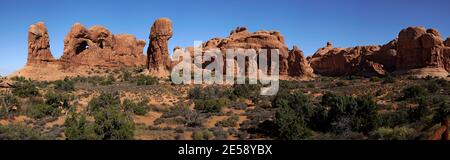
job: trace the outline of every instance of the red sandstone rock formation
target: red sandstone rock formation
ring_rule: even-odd
[[[297,46],[294,46],[292,50],[289,51],[288,66],[289,76],[299,77],[300,76],[305,76],[310,77],[314,76],[313,71],[313,70],[310,66],[303,53]]]
[[[327,76],[342,76],[354,74],[360,72],[364,74],[376,75],[377,74],[385,74],[384,72],[380,72],[380,68],[382,71],[383,65],[373,60],[377,60],[374,58],[370,58],[377,56],[381,47],[379,46],[361,46],[349,48],[333,48],[332,43],[328,42],[326,47],[319,49],[310,59],[311,66],[316,73]]]
[[[333,48],[329,42],[326,47],[318,50],[309,60],[316,73],[327,76],[338,76],[358,74],[367,76],[380,75],[385,75],[391,72],[402,73],[406,72],[423,75],[443,76],[447,76],[450,69],[450,47],[443,45],[448,42],[443,41],[438,31],[434,29],[430,29],[426,30],[422,27],[410,27],[401,31],[398,38],[382,46],[365,46],[342,49],[343,48]]]
[[[149,35],[150,43],[147,52],[147,68],[152,72],[156,71],[157,72],[165,72],[171,68],[171,61],[168,50],[168,41],[172,36],[172,21],[167,18],[161,18],[156,20],[153,24],[151,28],[150,37]]]
[[[118,67],[145,66],[145,56],[143,53],[143,49],[145,45],[145,40],[136,40],[135,36],[125,34],[113,35],[107,28],[100,26],[94,26],[88,29],[78,23],[77,23],[72,26],[71,30],[64,39],[64,52],[59,62],[66,67],[88,66],[111,67]]]
[[[28,34],[28,54],[27,65],[35,65],[55,61],[54,57],[52,55],[50,50],[49,37],[47,29],[44,23],[43,22],[39,22],[35,24],[34,24],[29,27]]]
[[[304,56],[302,51],[296,47],[290,52],[284,42],[284,37],[277,31],[264,31],[250,32],[244,27],[237,27],[236,29],[231,31],[229,37],[225,38],[213,38],[202,44],[203,50],[204,51],[211,49],[220,49],[224,54],[227,49],[254,49],[258,53],[260,49],[267,49],[268,53],[271,54],[271,49],[278,49],[279,53],[279,58],[280,64],[279,69],[280,75],[288,75],[296,77],[309,77],[313,75],[312,70]]]
[[[423,68],[443,68],[450,72],[449,63],[449,53],[450,48],[444,45],[444,43],[438,31],[434,29],[430,29],[426,30],[422,27],[411,27],[402,30],[399,34],[398,47],[398,54],[396,66],[399,71]]]

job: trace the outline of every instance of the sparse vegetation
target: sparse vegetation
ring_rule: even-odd
[[[211,140],[213,137],[214,136],[213,133],[207,130],[202,130],[204,131],[197,131],[193,132],[192,137],[193,140]]]
[[[75,89],[74,85],[75,83],[74,81],[67,77],[63,80],[58,80],[53,82],[55,86],[55,89],[61,91],[74,91]]]
[[[224,107],[228,104],[228,100],[223,98],[218,98],[220,99],[206,99],[208,100],[199,99],[195,100],[195,109],[203,112],[212,113],[219,113],[221,112],[223,107]]]
[[[450,84],[447,80],[438,78],[382,77],[373,77],[369,79],[355,76],[338,78],[324,77],[311,81],[280,81],[280,90],[276,96],[259,96],[260,85],[206,86],[193,86],[167,85],[166,81],[129,70],[111,70],[108,76],[75,77],[51,82],[38,82],[19,77],[12,78],[16,86],[10,89],[0,90],[0,119],[5,122],[24,121],[26,125],[19,127],[1,126],[12,128],[6,132],[0,133],[0,137],[7,135],[5,139],[51,139],[86,140],[109,139],[132,139],[144,137],[152,139],[194,139],[198,140],[253,139],[370,139],[390,140],[424,139],[443,121],[449,119]],[[66,116],[64,123],[60,122],[62,116]]]
[[[17,96],[22,97],[38,96],[39,95],[39,91],[35,84],[32,81],[23,79],[24,78],[16,78],[14,83],[13,86],[12,93]]]
[[[28,116],[32,118],[38,119],[46,117],[58,117],[61,112],[61,110],[50,105],[46,104],[35,104],[37,105],[33,105],[29,108],[28,109]]]
[[[0,125],[0,140],[48,140],[53,139],[53,138],[39,130],[25,125],[23,124],[11,124],[9,125]]]
[[[142,116],[148,113],[150,109],[148,105],[144,103],[136,103],[126,98],[122,104],[123,109],[128,112],[130,112],[137,115],[142,115]]]
[[[218,122],[216,125],[216,126],[227,127],[236,127],[237,125],[238,120],[239,122],[239,117],[235,115],[233,115],[226,119]]]
[[[426,88],[423,87],[418,85],[414,85],[416,86],[412,86],[407,88],[403,90],[404,96],[404,98],[408,99],[409,98],[416,98],[424,96],[426,96],[428,93],[426,89]]]
[[[158,79],[155,77],[143,75],[139,75],[138,77],[137,75],[136,82],[138,86],[143,85],[151,85],[158,84]]]

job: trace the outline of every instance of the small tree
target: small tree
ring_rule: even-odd
[[[136,103],[126,98],[122,104],[123,109],[128,112],[130,112],[137,115],[146,115],[148,112],[150,108],[145,104],[141,103]]]
[[[294,140],[303,139],[308,137],[312,135],[311,130],[307,127],[307,123],[311,117],[314,113],[313,106],[308,97],[301,92],[297,92],[292,94],[287,93],[283,93],[277,96],[273,102],[273,106],[277,108],[275,116],[275,121],[274,121],[278,128],[279,134],[279,138],[282,139]]]
[[[99,96],[94,98],[89,102],[88,107],[89,111],[92,113],[100,110],[100,109],[113,107],[117,108],[119,107],[121,103],[120,104],[119,92],[109,93],[104,92]]]
[[[420,86],[416,85],[417,86],[412,86],[407,88],[403,90],[404,96],[404,98],[408,99],[409,98],[415,98],[425,96],[429,93],[427,91],[424,87]]]
[[[74,83],[75,85],[75,81],[71,80],[71,79],[67,77],[65,78],[63,79],[65,80],[58,80],[54,82],[55,86],[55,89],[61,91],[73,91],[75,90]]]
[[[94,115],[96,128],[95,129],[96,133],[104,140],[122,140],[133,139],[135,126],[133,120],[124,113],[119,111],[117,108],[110,107],[110,108],[101,109],[100,111],[95,113]]]
[[[23,98],[28,97],[37,96],[39,95],[39,91],[35,84],[28,80],[22,80],[20,81],[16,81],[13,85],[12,93],[15,95],[16,95]]]
[[[74,110],[71,110],[66,118],[64,123],[65,129],[64,133],[68,140],[97,140],[101,139],[100,135],[96,134],[95,130],[96,125],[87,121],[85,116],[77,114]]]

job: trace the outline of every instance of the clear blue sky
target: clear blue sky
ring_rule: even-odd
[[[418,25],[438,29],[444,37],[450,36],[450,0],[379,0],[375,1],[355,0],[271,0],[188,0],[184,1],[164,0],[143,1],[133,0],[109,1],[101,0],[0,0],[0,7],[0,75],[6,75],[20,68],[26,63],[27,51],[27,30],[30,25],[39,21],[45,21],[50,35],[51,50],[56,59],[62,55],[63,47],[63,40],[73,23],[79,22],[88,27],[97,24],[105,26],[114,33],[127,33],[135,35],[138,39],[144,39],[148,42],[149,29],[153,21],[159,17],[167,17],[173,20],[174,34],[169,43],[169,48],[193,45],[193,40],[200,40],[205,41],[214,37],[226,37],[231,30],[238,26],[247,26],[251,31],[262,30],[279,30],[284,36],[288,46],[297,45],[309,56],[328,41],[339,47],[347,47],[359,45],[383,44],[395,38],[400,30],[408,26]]]

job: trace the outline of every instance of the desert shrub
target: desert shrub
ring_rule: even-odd
[[[53,82],[55,86],[55,89],[61,91],[74,91],[75,87],[74,88],[75,81],[72,80],[67,77],[63,80],[58,80]]]
[[[381,126],[388,127],[394,127],[403,124],[409,123],[409,115],[408,110],[404,109],[399,109],[399,110],[389,113],[383,114],[381,117]]]
[[[203,98],[204,95],[202,95],[202,91],[200,87],[195,87],[191,89],[190,89],[188,93],[188,97],[191,99],[198,99]]]
[[[433,117],[433,122],[437,123],[441,122],[445,120],[448,120],[450,117],[450,106],[449,102],[443,102],[436,111],[436,113]]]
[[[31,81],[27,80],[19,81],[14,82],[12,90],[12,93],[17,96],[25,98],[26,97],[38,96],[39,95],[39,91],[35,84]]]
[[[394,83],[395,82],[395,78],[389,75],[387,76],[382,79],[382,83],[386,84],[387,83]]]
[[[279,82],[280,88],[289,89],[294,89],[303,88],[303,84],[297,81],[279,80],[281,81]],[[324,77],[322,77],[322,81],[330,81]]]
[[[56,117],[60,115],[61,111],[59,108],[56,108],[50,105],[46,104],[37,104],[33,105],[28,108],[27,115],[32,118],[38,119],[46,117]]]
[[[143,85],[152,85],[157,84],[159,83],[157,78],[155,77],[143,75],[139,75],[138,77],[137,75],[136,82],[138,86]]]
[[[239,122],[239,117],[235,115],[234,115],[232,116],[231,116],[224,120],[220,121],[215,124],[216,126],[229,127],[236,127],[237,125],[238,120]]]
[[[3,119],[8,117],[8,111],[6,107],[2,106],[0,106],[0,119]]]
[[[142,103],[136,103],[126,98],[122,104],[122,108],[123,107],[125,111],[130,112],[137,115],[145,115],[149,112],[150,108],[146,104]]]
[[[18,100],[14,95],[10,94],[0,94],[0,119],[2,119],[13,115],[19,111],[20,111],[20,105]]]
[[[96,134],[100,136],[102,140],[122,140],[133,139],[135,126],[134,121],[128,116],[117,108],[109,107],[111,108],[104,108],[94,114],[95,124],[95,130]]]
[[[120,102],[119,93],[116,92],[110,93],[105,92],[100,95],[101,96],[95,97],[89,102],[88,107],[89,111],[92,113],[104,108],[116,108],[120,106]]]
[[[404,140],[413,139],[416,134],[416,132],[414,129],[406,127],[400,127],[390,128],[380,127],[372,133],[370,137],[371,139],[384,140]]]
[[[425,86],[427,89],[429,93],[435,93],[439,90],[441,86],[435,81],[428,81]]]
[[[234,86],[234,93],[237,97],[248,98],[256,92],[254,91],[259,91],[259,89],[258,85],[254,84],[237,84],[235,85]]]
[[[96,134],[106,140],[113,139],[132,139],[134,134],[134,123],[132,119],[126,114],[120,111],[120,103],[119,94],[116,92],[112,93],[103,93],[99,96],[92,99],[89,103],[89,109],[92,115],[94,116],[96,128],[95,129]]]
[[[229,135],[229,133],[224,130],[224,129],[220,127],[216,127],[212,129],[213,131],[212,130],[214,137],[214,139],[217,140],[227,140],[227,139]]]
[[[180,116],[185,116],[188,111],[189,113],[190,109],[186,106],[175,106],[171,108],[161,116],[164,118],[168,118]]]
[[[277,110],[275,117],[275,122],[277,125],[279,133],[278,138],[282,139],[291,140],[295,140],[302,139],[308,137],[312,134],[311,131],[305,126],[307,125],[304,119],[299,118],[295,112],[290,108],[286,107],[282,107]]]
[[[412,122],[421,121],[425,120],[426,117],[432,113],[430,112],[432,112],[430,108],[431,102],[427,99],[429,98],[420,98],[419,100],[419,104],[417,107],[411,108],[408,112],[409,118],[411,123]]]
[[[219,98],[217,99],[209,99],[203,100],[205,99],[199,99],[195,100],[195,109],[203,112],[210,113],[220,113],[223,107],[225,107],[228,103],[228,99],[223,98]]]
[[[5,126],[1,125],[0,126],[0,140],[45,140],[54,139],[37,129],[27,126],[23,124],[10,124]]]
[[[338,81],[337,83],[336,81],[336,86],[339,87],[346,86],[347,84],[346,83],[342,81]]]
[[[95,124],[87,121],[85,115],[81,115],[76,113],[73,111],[71,111],[66,118],[64,124],[65,128],[64,133],[65,135],[68,140],[98,140],[102,138],[95,132],[96,127]]]
[[[376,76],[375,76],[374,76],[370,78],[370,81],[373,82],[378,82],[382,80],[378,77]]]
[[[91,122],[87,121],[83,115],[78,115],[72,112],[67,118],[65,124],[66,128],[65,133],[68,139],[78,140],[79,139],[90,139],[113,140],[125,140],[132,139],[134,135],[135,124],[132,119],[122,112],[117,108],[109,107],[111,108],[102,108],[94,113],[94,117],[95,121]]]
[[[22,76],[13,76],[15,77],[11,77],[11,80],[18,82],[23,82],[28,80],[24,77]]]
[[[211,131],[205,130],[201,131],[194,131],[192,134],[192,139],[195,140],[211,140],[214,136],[214,135]]]
[[[189,90],[188,95],[190,99],[195,99],[193,100],[200,99],[204,100],[208,99],[219,98],[223,98],[228,97],[227,94],[230,94],[231,91],[230,90],[226,90],[226,92],[222,91],[221,88],[217,87],[206,87],[204,88],[197,86]]]
[[[375,129],[379,126],[380,120],[377,113],[377,108],[376,104],[371,98],[367,96],[362,96],[364,97],[358,97],[355,99],[358,108],[356,109],[356,113],[353,115],[352,130],[355,131],[367,133]]]
[[[193,127],[202,126],[202,122],[199,113],[194,110],[190,110],[189,107],[185,106],[177,106],[170,108],[170,110],[169,111],[164,113],[161,117],[164,118],[170,118],[177,117],[182,118],[181,120],[184,125],[189,127]]]
[[[49,92],[45,95],[45,102],[46,104],[51,106],[55,108],[61,107],[63,108],[67,108],[69,107],[69,103],[70,99],[69,95],[61,93]]]
[[[313,106],[309,98],[300,92],[291,94],[287,93],[278,94],[272,105],[277,108],[275,116],[275,120],[274,122],[278,128],[279,133],[278,138],[282,139],[293,140],[303,139],[308,137],[312,135],[311,130],[307,126],[309,119],[313,114]]]
[[[434,79],[434,77],[430,75],[426,75],[428,76],[421,78],[428,81]]]
[[[305,86],[308,88],[315,88],[315,85],[313,83],[309,83]]]
[[[429,93],[427,91],[424,87],[417,85],[413,86],[411,86],[407,88],[406,88],[403,90],[404,96],[403,98],[407,99],[410,98],[415,98],[425,96]]]
[[[376,104],[371,97],[367,96],[357,97],[340,96],[335,94],[330,93],[326,93],[322,98],[321,105],[329,108],[329,110],[319,107],[318,111],[313,117],[313,121],[311,126],[315,126],[315,129],[326,132],[331,130],[333,127],[333,125],[341,125],[345,122],[345,118],[351,120],[347,125],[351,131],[368,133],[370,131],[378,127],[380,123],[380,119],[377,113],[377,108]]]
[[[122,69],[122,71],[121,76],[123,81],[127,82],[132,80],[133,79],[132,74],[132,73],[125,69]]]
[[[112,85],[115,81],[115,79],[113,75],[109,75],[99,83],[101,84],[99,85]]]

